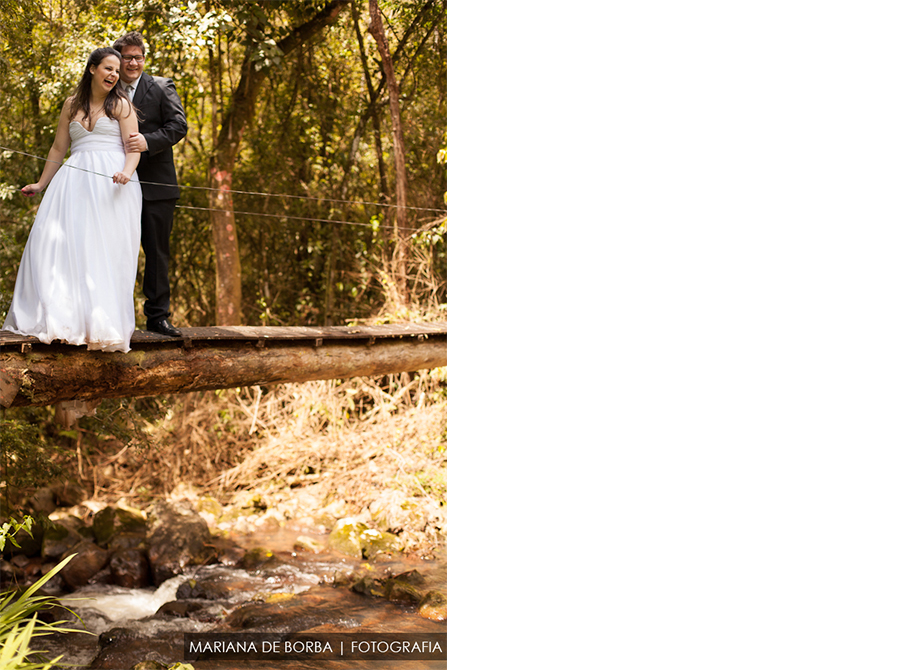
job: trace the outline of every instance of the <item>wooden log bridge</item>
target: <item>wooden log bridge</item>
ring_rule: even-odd
[[[104,398],[133,397],[247,386],[380,375],[428,369],[447,365],[447,323],[336,327],[234,327],[182,328],[183,338],[170,338],[151,332],[135,331],[129,353],[103,353],[57,342],[45,345],[35,338],[0,330],[0,404],[4,407],[50,405],[70,400],[97,401]]]

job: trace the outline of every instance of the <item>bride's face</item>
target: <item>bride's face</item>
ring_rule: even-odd
[[[120,61],[116,56],[111,55],[104,58],[99,65],[91,69],[93,78],[92,87],[96,89],[109,93],[115,86],[119,79]]]

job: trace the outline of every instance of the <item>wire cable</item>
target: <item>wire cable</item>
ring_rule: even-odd
[[[235,195],[244,195],[320,201],[344,204],[357,204],[370,206],[400,208],[398,204],[335,199],[320,197],[247,191],[230,190],[223,191]],[[66,162],[52,161],[48,158],[22,151],[13,149],[0,145],[0,151],[14,153],[78,170],[91,174],[111,179],[112,175],[107,175],[83,168],[70,165]],[[305,219],[301,217],[280,217],[325,222],[330,222],[365,226],[372,225],[367,223],[334,221],[325,219]],[[405,206],[409,210],[428,211],[447,215],[447,210],[432,208]],[[207,187],[184,185],[177,185],[182,189],[210,191],[216,192],[220,190],[212,187]],[[148,181],[139,182],[147,185],[168,186],[173,186],[170,184]],[[234,212],[244,214],[266,216],[277,216],[275,215],[266,215],[250,212]],[[190,209],[205,209],[209,211],[227,211],[208,208],[184,207]],[[407,230],[418,230],[418,228],[403,228]]]
[[[333,223],[369,227],[373,224],[367,223],[353,222],[288,215],[264,213],[222,209],[200,207],[184,205],[176,205],[177,208],[191,210],[217,212],[229,212],[236,215],[238,214],[282,219],[287,220],[298,220],[310,222]],[[399,230],[409,230],[423,232],[431,228],[398,227]],[[393,230],[393,225],[388,227]],[[443,218],[438,222],[443,222]]]

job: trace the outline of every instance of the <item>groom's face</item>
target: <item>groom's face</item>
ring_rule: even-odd
[[[121,78],[125,84],[130,84],[139,79],[142,73],[144,65],[144,59],[141,47],[129,45],[123,47],[122,51],[123,63],[123,67],[121,73]]]

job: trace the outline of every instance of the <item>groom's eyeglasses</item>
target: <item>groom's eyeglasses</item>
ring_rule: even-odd
[[[144,61],[144,57],[142,56],[124,56],[122,57],[123,61],[128,62],[133,61],[137,63],[140,63]]]

